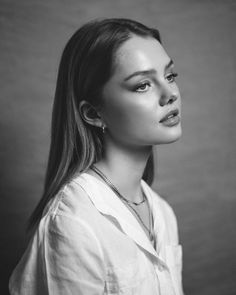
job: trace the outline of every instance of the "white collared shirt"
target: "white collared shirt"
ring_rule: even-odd
[[[91,295],[105,294],[166,295],[183,295],[181,278],[182,266],[182,249],[178,242],[178,233],[176,219],[171,207],[142,180],[141,185],[149,203],[154,217],[154,227],[157,249],[154,248],[137,220],[124,204],[107,185],[95,177],[86,173],[82,173],[67,184],[60,191],[48,205],[37,229],[20,261],[12,274],[9,285],[11,295],[76,295],[80,294]]]

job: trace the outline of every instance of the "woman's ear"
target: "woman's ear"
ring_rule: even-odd
[[[79,107],[79,111],[82,118],[85,122],[91,125],[98,127],[102,127],[103,125],[102,119],[98,111],[88,102],[84,100],[80,102]]]

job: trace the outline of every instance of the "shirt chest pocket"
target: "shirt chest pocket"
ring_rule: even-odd
[[[178,245],[174,246],[166,246],[165,252],[166,250],[166,262],[170,270],[171,274],[175,287],[175,288],[179,290],[177,294],[183,294],[182,291],[182,247],[181,245]]]
[[[124,261],[124,265],[120,267],[111,267],[107,268],[106,280],[105,285],[105,294],[125,294],[123,295],[139,294],[139,290],[140,286],[145,278],[145,271],[142,270],[137,260],[136,261],[132,261],[127,263]]]

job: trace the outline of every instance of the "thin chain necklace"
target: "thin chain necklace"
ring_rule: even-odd
[[[130,204],[137,206],[140,205],[146,201],[146,196],[143,194],[142,193],[143,197],[142,201],[138,202],[133,202],[129,200],[122,196],[118,190],[111,181],[107,178],[103,172],[96,167],[94,166],[90,167],[91,171],[92,170],[102,178],[119,197],[121,199],[127,203]]]
[[[123,197],[118,190],[114,185],[97,167],[93,166],[89,168],[92,170],[101,177],[104,181],[112,190],[128,207],[132,213],[134,213],[138,220],[141,224],[147,231],[149,235],[150,240],[153,241],[154,241],[153,226],[153,217],[151,213],[151,209],[148,201],[147,203],[148,207],[149,221],[149,228],[145,225],[142,219],[138,213],[131,205],[132,204],[136,205],[136,206],[146,201],[146,196],[147,195],[143,194],[143,198],[144,198],[141,203],[138,203],[132,202]]]

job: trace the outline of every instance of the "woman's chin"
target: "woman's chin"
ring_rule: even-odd
[[[154,144],[157,145],[164,144],[168,144],[173,143],[180,139],[182,134],[182,130],[180,126],[179,128],[178,128],[174,130],[170,130],[164,134],[162,135],[164,136],[159,137]]]

